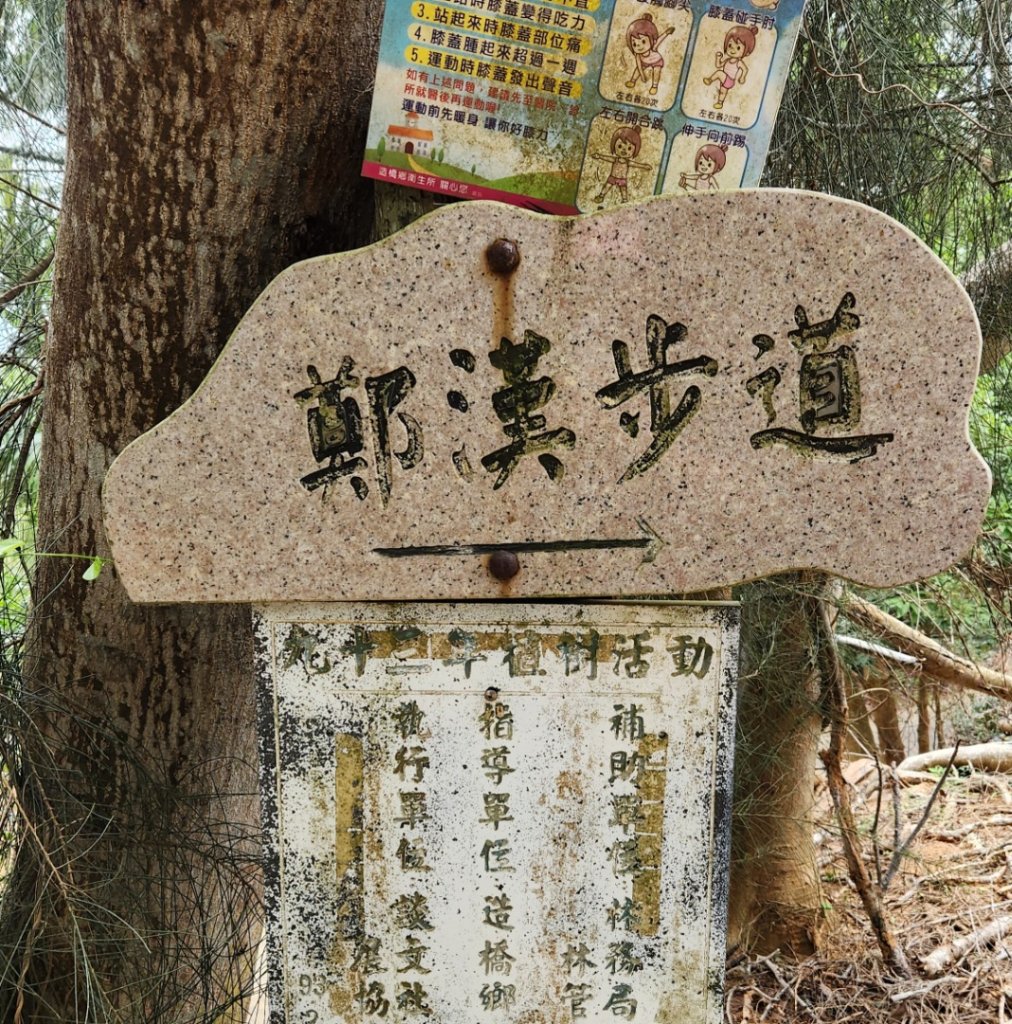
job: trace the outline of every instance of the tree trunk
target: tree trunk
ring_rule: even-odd
[[[887,671],[879,675],[873,676],[866,674],[865,679],[866,700],[872,705],[874,719],[879,740],[878,746],[881,759],[886,763],[892,765],[899,764],[906,756],[895,691],[891,674]]]
[[[813,626],[814,606],[824,585],[811,577],[790,576],[750,585],[742,591],[742,659],[739,692],[729,934],[729,943],[765,953],[775,949],[807,956],[817,948],[824,921],[812,826],[818,743],[822,728],[817,641]]]
[[[271,278],[293,260],[363,244],[371,232],[371,189],[358,178],[382,0],[192,0],[186,4],[127,0],[112,4],[68,3],[69,152],[48,345],[40,501],[40,548],[107,556],[99,493],[106,469],[126,444],[164,418],[195,390],[248,305]],[[255,860],[258,833],[249,614],[245,607],[137,607],[128,601],[113,568],[90,584],[81,578],[82,562],[42,558],[23,695],[36,728],[21,792],[30,825],[53,855],[49,866],[32,840],[23,849],[2,935],[15,951],[1,994],[0,1018],[25,1022],[237,1020],[258,918]]]
[[[931,749],[931,703],[932,689],[938,685],[926,680],[922,674],[917,680],[917,708],[918,714],[917,723],[918,753],[924,753]]]
[[[848,735],[848,751],[859,757],[874,756],[879,753],[878,741],[872,728],[872,721],[866,697],[866,673],[859,676],[849,672],[847,678],[848,690],[848,713],[851,726]]]

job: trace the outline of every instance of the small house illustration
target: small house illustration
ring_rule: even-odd
[[[429,157],[433,146],[434,136],[432,131],[419,127],[419,115],[407,112],[404,125],[390,125],[386,130],[387,148],[393,152],[402,152],[407,155],[418,155],[422,157]]]

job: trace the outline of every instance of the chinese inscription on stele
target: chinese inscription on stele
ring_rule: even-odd
[[[267,605],[256,613],[269,888],[272,1024],[438,1021],[535,1022],[605,1024],[619,1020],[716,1024],[720,1020],[726,917],[726,858],[738,610],[732,605],[691,606],[658,602],[652,605]]]
[[[129,448],[114,464],[105,484],[111,550],[132,597],[139,601],[315,601],[326,578],[328,599],[395,599],[410,579],[414,597],[451,599],[504,597],[481,559],[503,548],[521,560],[508,597],[687,593],[790,569],[819,567],[869,585],[893,585],[945,569],[970,548],[989,494],[989,473],[968,439],[967,416],[979,357],[980,333],[967,294],[932,253],[901,225],[860,204],[811,193],[768,190],[662,198],[579,219],[547,218],[486,202],[447,207],[375,247],[296,265],[274,280],[243,320],[206,382],[181,409]],[[499,238],[516,256],[505,272],[489,256]]]

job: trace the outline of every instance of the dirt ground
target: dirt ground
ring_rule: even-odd
[[[840,1022],[923,1024],[1012,1024],[1012,777],[953,773],[945,783],[917,837],[901,855],[883,896],[887,916],[911,966],[911,978],[891,977],[882,962],[873,931],[849,877],[827,793],[820,794],[816,838],[827,925],[823,947],[818,954],[801,962],[778,954],[730,961],[726,980],[725,1017],[728,1024],[795,1022]],[[894,854],[921,819],[935,784],[927,778],[899,787],[899,844],[895,840],[897,821],[888,777],[880,789],[877,769],[870,761],[850,764],[846,774],[854,784],[855,813],[871,877],[887,874]],[[878,836],[878,870],[873,837]]]

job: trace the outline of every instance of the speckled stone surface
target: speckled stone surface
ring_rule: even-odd
[[[925,246],[898,223],[858,204],[811,193],[762,190],[658,199],[584,218],[558,220],[487,202],[447,207],[372,248],[296,264],[273,281],[242,321],[207,380],[184,406],[120,455],[105,482],[106,522],[116,567],[134,601],[169,602],[608,596],[698,591],[793,568],[818,567],[872,586],[892,585],[942,571],[970,548],[989,494],[989,473],[967,438],[967,412],[979,359],[980,335],[971,303],[954,278]],[[498,237],[516,241],[522,260],[512,275],[496,276],[486,263],[485,248]],[[490,551],[512,547],[520,570],[504,582],[487,571]]]

